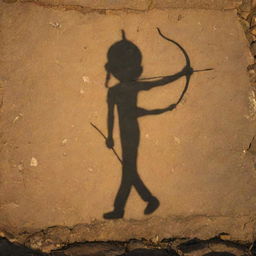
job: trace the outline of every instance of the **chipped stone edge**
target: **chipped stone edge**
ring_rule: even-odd
[[[205,4],[199,3],[194,3],[186,5],[187,4],[168,3],[170,2],[158,4],[157,0],[149,0],[145,2],[145,7],[134,7],[128,3],[124,7],[120,7],[114,4],[106,3],[100,8],[96,8],[92,7],[89,3],[85,4],[73,4],[67,0],[62,3],[59,1],[55,2],[51,0],[17,0],[10,3],[9,4],[15,3],[19,3],[23,4],[28,3],[33,4],[44,7],[49,8],[68,11],[69,10],[77,11],[83,14],[93,13],[92,12],[100,14],[104,14],[120,12],[135,13],[143,13],[153,9],[181,9],[179,8],[186,9],[193,9],[216,10],[233,10],[237,9],[240,5],[240,1],[236,0],[229,1],[225,1],[221,4],[209,4],[209,2],[205,1]]]
[[[22,244],[32,249],[48,252],[58,249],[70,244],[76,243],[98,241],[128,241],[131,239],[144,239],[154,241],[154,240],[161,241],[167,238],[181,238],[192,239],[194,238],[206,240],[219,235],[223,233],[228,234],[229,240],[235,241],[250,242],[255,240],[254,236],[255,232],[256,217],[250,216],[236,216],[232,217],[220,216],[205,216],[175,217],[161,218],[156,216],[143,220],[127,220],[123,219],[110,221],[95,221],[89,224],[77,224],[72,227],[64,226],[55,226],[35,231],[22,230],[18,233],[11,233],[6,231],[0,227],[0,237],[4,237],[12,242]]]
[[[252,64],[248,65],[247,69],[251,87],[248,93],[248,114],[246,118],[251,121],[255,121],[256,119],[256,58],[255,54],[256,54],[253,44],[256,43],[256,35],[255,35],[251,32],[252,26],[252,20],[256,15],[256,4],[255,0],[252,0],[250,4],[250,10],[244,10],[243,8],[243,4],[246,3],[246,0],[243,0],[242,4],[237,9],[237,13],[238,19],[244,32],[248,42],[248,46],[250,50],[253,62]]]

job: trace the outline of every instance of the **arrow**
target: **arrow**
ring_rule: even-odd
[[[95,128],[102,137],[106,140],[107,138],[101,130],[95,125],[91,122],[90,121],[91,126]],[[113,146],[111,149],[114,154],[121,164],[123,163],[121,159],[118,154],[114,148]]]
[[[137,80],[137,81],[146,80],[150,80],[154,79],[163,78],[167,76],[156,76],[156,77],[142,78]],[[212,68],[208,68],[206,69],[194,70],[193,73],[198,72],[202,72],[215,70]]]

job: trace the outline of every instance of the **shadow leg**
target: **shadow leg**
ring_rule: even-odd
[[[151,193],[144,183],[141,179],[138,173],[137,172],[136,168],[134,172],[133,170],[133,174],[131,174],[133,178],[133,184],[138,193],[144,201],[151,201],[149,200],[153,197]]]
[[[122,173],[122,177],[120,186],[116,196],[114,204],[114,208],[117,209],[124,210],[126,203],[130,193],[133,181],[130,173],[129,166],[126,166],[125,162],[123,165]]]

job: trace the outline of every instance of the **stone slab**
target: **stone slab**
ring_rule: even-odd
[[[255,134],[255,95],[250,86],[246,68],[251,60],[247,42],[235,11],[191,10],[153,10],[143,13],[131,13],[121,12],[105,15],[94,12],[83,14],[74,10],[66,11],[40,7],[30,3],[18,3],[12,4],[0,3],[2,29],[1,56],[3,64],[0,69],[1,85],[4,90],[3,104],[1,110],[1,128],[0,173],[1,177],[0,196],[0,228],[3,233],[11,233],[32,247],[39,248],[44,240],[46,248],[49,241],[45,231],[34,238],[29,234],[53,226],[66,226],[61,242],[88,240],[125,240],[131,238],[174,237],[211,237],[222,232],[230,233],[231,237],[240,240],[253,240],[256,199],[255,172],[253,155],[247,150]],[[183,55],[177,46],[162,38],[155,28],[160,27],[163,34],[181,44],[189,55],[192,66],[196,69],[215,68],[211,71],[193,74],[187,93],[175,110],[160,115],[143,117],[139,120],[141,137],[138,158],[138,173],[150,190],[160,201],[160,208],[148,217],[142,214],[146,205],[133,188],[127,203],[124,219],[113,221],[103,219],[103,213],[111,210],[121,179],[121,165],[111,150],[107,149],[103,137],[90,125],[91,121],[106,134],[107,90],[104,86],[106,75],[107,52],[110,46],[121,39],[121,29],[125,30],[127,38],[138,46],[143,55],[143,78],[175,74],[184,68],[186,63]],[[139,93],[138,106],[149,109],[164,108],[177,100],[182,92],[186,81],[185,76],[169,85]],[[114,130],[115,150],[121,155],[117,117]],[[114,86],[117,82],[112,76],[109,86]]]

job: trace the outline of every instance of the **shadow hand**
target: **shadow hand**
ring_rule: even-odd
[[[169,111],[171,111],[175,109],[177,105],[178,104],[172,104],[166,109]]]
[[[112,149],[114,146],[114,141],[112,137],[108,137],[106,140],[106,146],[110,149]]]
[[[185,75],[190,75],[191,76],[192,75],[194,71],[192,67],[188,66],[185,66],[182,71],[182,74]]]

